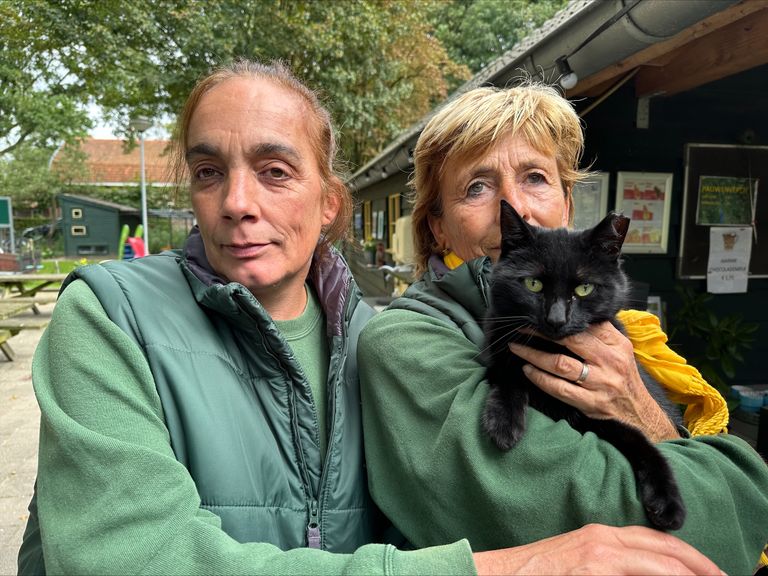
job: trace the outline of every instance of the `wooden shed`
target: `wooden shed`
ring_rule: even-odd
[[[128,225],[132,233],[141,222],[141,212],[136,208],[89,197],[69,194],[59,194],[58,199],[61,215],[61,228],[64,241],[64,249],[66,257],[95,257],[102,258],[115,257],[119,252],[120,232],[124,223]]]

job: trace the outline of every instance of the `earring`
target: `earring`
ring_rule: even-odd
[[[441,255],[444,256],[445,256],[451,252],[451,249],[447,247],[441,251]]]

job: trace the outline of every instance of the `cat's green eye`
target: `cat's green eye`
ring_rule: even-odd
[[[526,288],[532,292],[540,292],[543,288],[543,283],[539,280],[535,278],[531,277],[527,277],[524,281]]]
[[[576,286],[574,293],[578,296],[583,298],[587,296],[595,289],[593,284],[586,283]]]

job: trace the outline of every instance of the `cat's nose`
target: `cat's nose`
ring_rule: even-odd
[[[567,308],[565,303],[561,300],[556,300],[551,304],[547,317],[548,324],[554,328],[561,328],[566,322],[566,318]]]
[[[512,205],[519,215],[528,223],[531,219],[531,212],[527,195],[519,190],[514,184],[502,184],[501,191],[503,198],[511,205]]]

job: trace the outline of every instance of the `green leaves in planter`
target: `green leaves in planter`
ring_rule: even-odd
[[[687,336],[687,340],[681,353],[687,358],[688,362],[698,368],[706,380],[720,391],[727,398],[731,389],[728,380],[735,378],[737,366],[744,361],[743,351],[751,348],[755,333],[759,327],[758,323],[744,322],[742,317],[736,314],[719,317],[709,308],[708,304],[713,298],[713,294],[697,292],[689,286],[677,285],[675,288],[681,299],[681,306],[675,316],[670,333],[670,341],[675,342],[675,336],[679,334]]]

